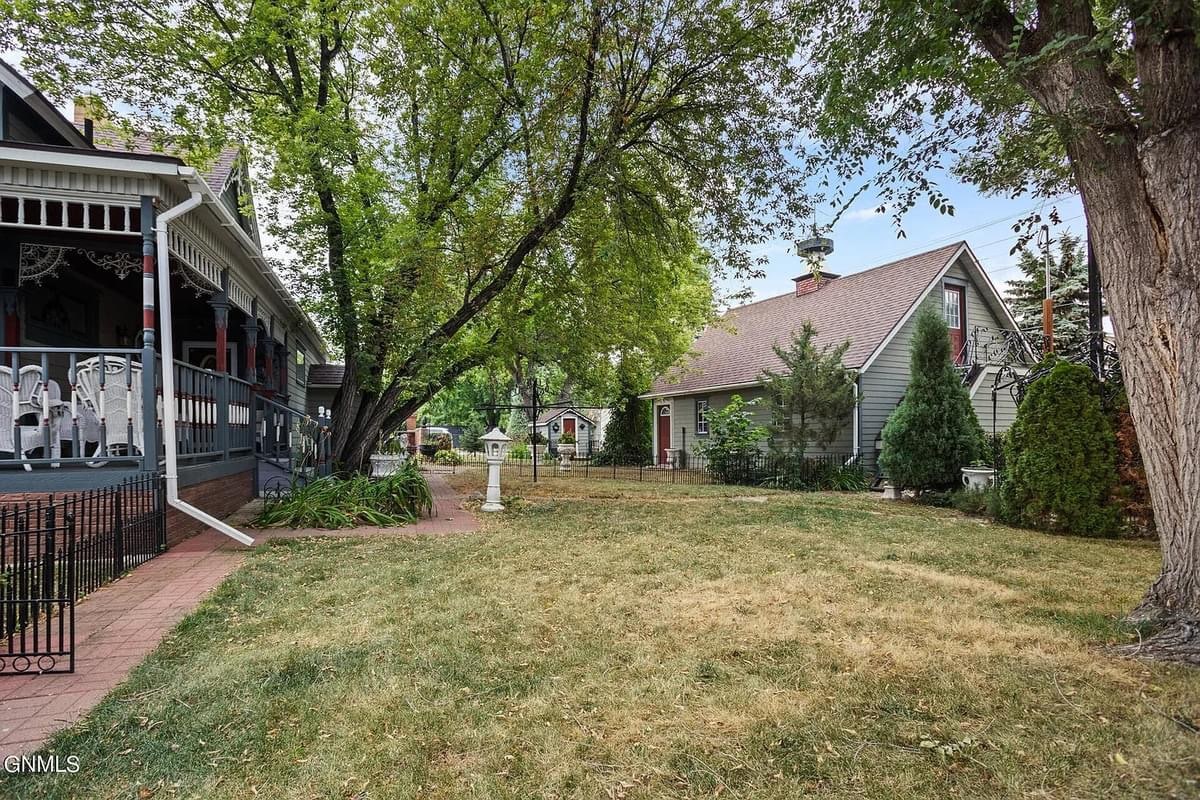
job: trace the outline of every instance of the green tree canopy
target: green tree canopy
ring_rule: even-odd
[[[547,314],[572,322],[579,288],[605,294],[621,308],[647,299],[648,266],[671,263],[690,271],[708,266],[689,241],[701,239],[730,271],[753,272],[752,246],[772,236],[788,236],[807,213],[804,171],[791,154],[807,112],[791,101],[799,76],[790,4],[773,0],[706,0],[672,4],[483,2],[467,4],[343,0],[315,3],[186,0],[161,8],[91,2],[3,0],[4,43],[21,46],[34,77],[60,98],[91,86],[105,105],[132,113],[134,126],[164,136],[173,147],[199,159],[234,139],[249,144],[272,230],[295,249],[291,274],[346,356],[346,385],[333,420],[335,456],[352,468],[362,464],[380,429],[391,429],[458,375],[496,355],[498,346],[517,351],[529,332],[513,320]],[[595,352],[621,346],[588,324]]]

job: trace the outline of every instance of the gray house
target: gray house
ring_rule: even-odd
[[[926,305],[945,315],[950,331],[952,351],[970,392],[977,415],[986,432],[1007,430],[1015,415],[1015,402],[1007,390],[996,391],[994,415],[992,389],[1002,365],[1028,360],[1013,316],[967,244],[959,242],[843,277],[823,272],[818,280],[810,272],[795,278],[795,291],[732,309],[700,334],[690,354],[656,381],[644,397],[652,401],[654,449],[658,465],[674,464],[677,450],[691,455],[708,434],[706,411],[723,407],[735,393],[746,400],[764,397],[762,371],[783,368],[772,347],[787,346],[805,321],[814,324],[818,346],[851,342],[843,364],[856,372],[860,404],[830,446],[811,451],[861,456],[865,465],[874,466],[882,427],[905,393],[909,378],[909,349],[917,310]],[[771,418],[765,397],[753,412],[764,426]]]

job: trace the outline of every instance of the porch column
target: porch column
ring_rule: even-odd
[[[228,319],[230,304],[228,298],[228,271],[223,271],[221,275],[222,291],[213,294],[208,301],[214,312],[216,359],[216,371],[222,373],[228,373],[227,337]]]
[[[275,369],[275,342],[273,336],[273,318],[268,324],[268,330],[263,342],[265,363],[265,383],[268,388],[276,388],[274,385],[276,380]]]
[[[289,385],[288,381],[289,375],[289,361],[288,338],[287,331],[284,331],[283,341],[280,346],[280,379],[279,384],[281,393],[286,397],[289,393]]]
[[[143,332],[142,359],[142,450],[144,470],[154,472],[158,470],[159,435],[157,412],[158,384],[156,372],[157,364],[156,341],[156,308],[155,293],[156,271],[155,211],[154,197],[142,195],[140,219],[143,249]],[[171,368],[172,354],[167,354],[164,368]],[[164,402],[174,402],[174,398],[164,398]],[[165,435],[175,435],[172,430]]]
[[[246,339],[246,368],[245,379],[253,385],[258,385],[256,367],[258,330],[257,307],[256,298],[251,305],[251,312],[243,328]]]

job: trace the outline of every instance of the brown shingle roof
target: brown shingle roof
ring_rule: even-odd
[[[792,292],[735,308],[724,314],[720,324],[707,327],[693,345],[693,353],[655,380],[650,394],[687,393],[720,387],[758,383],[764,369],[778,369],[783,365],[772,349],[775,344],[787,345],[806,320],[815,326],[817,347],[851,341],[843,361],[848,368],[860,368],[964,243],[960,242],[829,281],[813,292],[798,297]]]
[[[134,153],[150,155],[166,155],[178,157],[180,155],[167,143],[157,142],[145,133],[136,133],[129,135],[111,124],[107,124],[102,120],[96,120],[93,125],[93,144],[97,150],[125,153]],[[206,183],[218,195],[223,189],[237,161],[241,151],[240,147],[232,145],[225,148],[209,166],[201,173]],[[85,113],[84,107],[78,104],[74,107],[74,124],[78,129],[83,130]]]
[[[307,375],[307,386],[340,386],[343,379],[345,368],[343,364],[314,364],[309,367]]]

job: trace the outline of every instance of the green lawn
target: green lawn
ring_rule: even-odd
[[[1102,646],[1137,635],[1117,622],[1155,572],[1156,549],[1148,544],[1081,540],[1006,529],[945,511],[885,503],[867,495],[781,494],[742,489],[556,480],[547,486],[511,480],[505,490],[525,497],[475,535],[430,539],[292,541],[262,548],[125,683],[84,721],[51,742],[52,751],[81,756],[82,773],[0,784],[0,797],[401,798],[524,798],[797,797],[807,793],[834,798],[1163,797],[1200,795],[1200,737],[1185,727],[1200,718],[1200,674],[1111,657]],[[481,474],[455,478],[477,489]]]

